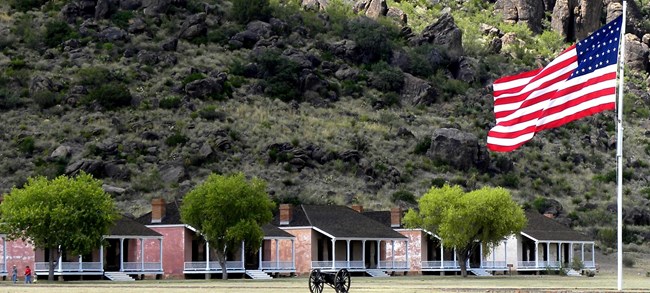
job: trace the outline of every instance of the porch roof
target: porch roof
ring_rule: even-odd
[[[111,228],[109,232],[109,237],[113,235],[126,236],[139,236],[158,237],[162,236],[162,235],[149,228],[138,222],[125,216],[121,216],[115,223]]]
[[[404,239],[406,237],[387,226],[368,217],[348,207],[332,205],[302,205],[293,207],[292,218],[289,225],[279,225],[279,214],[274,219],[273,224],[282,227],[313,227],[336,238],[378,239]]]
[[[295,236],[283,230],[282,230],[275,226],[271,224],[267,224],[262,226],[262,229],[265,237],[278,238],[295,238]]]
[[[521,232],[537,240],[546,241],[592,241],[594,240],[566,226],[535,211],[526,211],[525,214],[528,220],[528,225]]]

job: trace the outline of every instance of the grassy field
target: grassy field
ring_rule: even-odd
[[[473,277],[464,278],[453,276],[403,276],[387,278],[353,277],[350,292],[410,293],[423,292],[614,292],[616,288],[616,274],[599,274],[594,278],[580,277],[548,276],[499,276],[483,278]],[[267,281],[241,280],[178,280],[160,281],[148,280],[129,283],[116,283],[104,281],[64,282],[49,283],[45,282],[29,285],[20,284],[14,285],[6,281],[1,283],[0,292],[41,292],[64,293],[89,292],[118,292],[122,293],[139,292],[212,292],[245,293],[266,292],[297,293],[309,292],[307,278],[303,277],[283,278]],[[624,280],[624,291],[629,292],[650,292],[650,278],[640,274],[627,271]],[[323,292],[336,292],[326,285]]]

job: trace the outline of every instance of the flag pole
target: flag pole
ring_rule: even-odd
[[[621,60],[619,63],[619,83],[617,111],[617,288],[620,292],[623,288],[623,242],[622,219],[622,208],[623,204],[622,195],[623,171],[623,99],[624,77],[625,51],[625,38],[626,18],[627,2],[624,0],[622,13],[623,13],[621,29],[620,42],[619,59]]]

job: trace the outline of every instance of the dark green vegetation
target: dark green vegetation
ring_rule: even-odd
[[[522,206],[556,212],[562,220],[596,238],[606,253],[614,242],[615,164],[615,128],[613,112],[604,113],[540,134],[521,149],[509,154],[489,153],[490,167],[470,166],[464,169],[443,159],[454,153],[432,154],[432,133],[441,128],[455,128],[477,137],[480,146],[493,122],[490,84],[495,78],[544,65],[568,45],[544,23],[546,30],[536,36],[523,24],[506,24],[487,1],[402,1],[388,4],[407,13],[411,35],[397,19],[383,16],[375,20],[356,14],[347,2],[334,0],[324,9],[305,9],[293,1],[235,0],[229,2],[210,0],[175,1],[163,9],[146,8],[69,9],[75,0],[10,1],[0,4],[0,169],[0,192],[8,193],[12,186],[22,186],[30,176],[54,177],[83,170],[108,183],[120,209],[137,215],[148,208],[151,197],[180,198],[211,175],[238,172],[264,179],[274,201],[342,204],[361,203],[368,209],[385,209],[397,204],[411,207],[431,186],[458,185],[471,191],[486,186],[507,187]],[[645,135],[650,114],[645,73],[629,72],[626,95],[625,178],[626,241],[631,249],[643,251],[650,236],[649,178],[650,139]],[[462,34],[462,56],[455,56],[446,44],[412,41],[439,19],[447,5]],[[496,52],[489,50],[489,39],[479,24],[489,24],[518,40]],[[417,100],[403,93],[413,87],[413,80],[432,86],[426,99]],[[61,11],[78,11],[68,18]],[[646,19],[648,10],[640,10]]]

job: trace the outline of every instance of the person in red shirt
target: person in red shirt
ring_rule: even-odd
[[[29,266],[26,266],[25,273],[25,284],[31,284],[32,282],[31,278],[32,276],[32,272]]]

